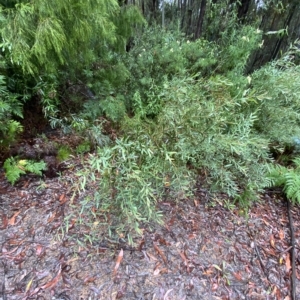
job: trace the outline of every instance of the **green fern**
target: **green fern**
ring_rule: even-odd
[[[271,187],[274,186],[283,187],[283,191],[284,191],[288,199],[289,199],[294,203],[300,203],[300,157],[293,160],[294,168],[289,168],[281,166],[276,166],[272,167],[268,175],[269,185],[267,186]]]
[[[41,176],[43,170],[46,170],[46,165],[45,161],[35,162],[31,160],[19,160],[15,158],[11,157],[5,161],[3,166],[5,170],[5,175],[8,181],[13,185],[19,179],[21,175],[26,174],[26,172],[28,172]]]

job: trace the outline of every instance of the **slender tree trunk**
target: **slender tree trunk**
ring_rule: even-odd
[[[203,23],[205,15],[206,10],[206,6],[207,2],[206,0],[202,0],[201,2],[200,11],[197,22],[197,25],[194,37],[196,39],[200,38],[202,34]]]
[[[185,26],[186,9],[187,4],[187,0],[184,0],[184,1],[181,6],[181,17],[182,15],[181,24],[181,29],[184,30]]]
[[[188,19],[187,20],[187,25],[186,34],[189,35],[192,33],[192,11],[193,13],[192,9],[189,8],[187,12],[188,16],[187,14]]]
[[[275,59],[277,57],[282,44],[285,37],[284,36],[277,40],[277,41],[272,54],[272,59]],[[289,28],[289,26],[290,24],[297,7],[297,4],[294,4],[291,8],[289,12],[289,14],[285,22],[284,27],[285,28]]]
[[[145,15],[145,5],[144,1],[146,0],[142,0],[142,13],[144,17]]]
[[[166,27],[165,26],[165,13],[164,0],[162,0],[162,28]]]
[[[248,15],[249,9],[251,4],[253,0],[242,0],[238,6],[238,19],[242,21],[243,23],[245,20]]]

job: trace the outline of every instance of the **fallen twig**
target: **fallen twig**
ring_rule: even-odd
[[[266,271],[265,266],[261,258],[258,247],[257,246],[255,240],[255,235],[254,237],[249,229],[249,233],[248,234],[250,238],[251,238],[253,243],[253,247],[257,256],[262,270],[265,276],[268,278],[268,275]]]
[[[294,250],[295,246],[295,242],[294,229],[292,216],[291,211],[291,205],[290,200],[285,197],[285,198],[287,202],[287,206],[289,222],[290,229],[291,235],[291,247],[290,251],[291,259],[292,270],[291,281],[291,296],[292,300],[296,300],[296,279],[295,260],[295,252]]]
[[[264,264],[262,260],[258,249],[255,242],[253,240],[254,246],[255,251],[260,263],[260,265],[266,277],[268,277],[266,272]]]

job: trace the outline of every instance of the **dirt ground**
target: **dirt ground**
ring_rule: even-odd
[[[267,192],[261,196],[261,201],[255,203],[247,214],[237,208],[227,209],[217,198],[211,199],[205,190],[199,187],[194,199],[169,200],[158,203],[158,207],[163,213],[164,224],[140,224],[143,234],[134,238],[135,246],[130,246],[126,241],[126,236],[119,235],[119,239],[113,239],[108,235],[105,220],[97,220],[96,225],[101,224],[96,240],[87,241],[91,223],[75,224],[75,212],[80,210],[80,196],[73,191],[75,176],[74,168],[64,170],[60,177],[39,179],[33,176],[24,176],[14,187],[7,183],[3,172],[0,173],[0,212],[2,222],[0,232],[0,300],[29,299],[150,299],[173,300],[196,299],[282,299],[286,300],[291,299],[291,247],[289,223],[286,202],[281,199],[278,192]],[[294,220],[296,265],[296,299],[300,299],[300,257],[299,253],[300,231],[300,212],[298,207],[292,207],[292,215]]]

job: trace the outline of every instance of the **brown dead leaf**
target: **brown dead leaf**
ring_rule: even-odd
[[[264,225],[270,226],[270,223],[268,222],[264,219],[261,220],[266,224]]]
[[[235,278],[239,281],[241,281],[242,280],[242,276],[241,276],[240,272],[234,272],[233,274]]]
[[[290,253],[287,253],[285,264],[286,268],[286,270],[288,273],[291,268]]]
[[[140,243],[138,247],[138,251],[142,251],[143,248],[145,244],[145,239],[143,238]]]
[[[61,276],[61,269],[60,269],[57,274],[52,280],[40,287],[42,289],[46,289],[48,288],[53,289],[51,288],[55,287],[59,280]]]
[[[9,218],[8,225],[15,225],[16,218],[20,213],[20,211],[16,212],[10,219]]]
[[[194,205],[196,208],[199,204],[199,200],[195,199],[194,200]]]
[[[248,273],[252,273],[248,265],[245,266],[245,271]]]
[[[158,259],[153,255],[145,251],[146,255],[152,260],[154,261],[158,261]]]
[[[56,216],[56,212],[55,212],[48,218],[47,222],[50,223],[53,221]]]
[[[188,264],[188,260],[184,252],[179,252],[179,253],[181,257],[184,262],[185,266],[186,265]]]
[[[157,251],[162,258],[165,264],[167,264],[167,260],[165,255],[161,249],[157,246],[155,242],[153,242],[154,249]]]
[[[36,246],[36,252],[37,256],[40,256],[42,254],[43,250],[43,246],[39,244]]]
[[[117,258],[113,273],[113,276],[115,276],[118,269],[120,265],[123,258],[123,249],[121,249]]]
[[[161,271],[160,266],[161,268],[162,263],[159,262],[157,263],[156,264],[153,272],[154,276],[155,276],[159,275]]]
[[[67,200],[67,196],[66,198],[65,194],[62,194],[59,199],[59,201],[61,205],[65,203]]]
[[[188,239],[193,239],[197,237],[198,236],[194,233],[188,235]]]
[[[277,257],[277,255],[274,250],[274,249],[271,248],[267,249],[269,248],[264,248],[264,250],[266,253],[275,257]]]
[[[93,282],[98,278],[94,277],[87,277],[84,279],[84,283],[89,283]]]
[[[285,236],[284,231],[281,229],[280,228],[279,235],[280,240],[283,240]]]
[[[153,273],[154,277],[155,276],[159,275],[160,271],[160,269],[158,268],[156,268]]]
[[[7,251],[7,250],[4,246],[2,249],[2,254],[9,255],[10,255],[18,249],[20,248],[18,247],[16,247],[11,250],[12,251]]]
[[[270,244],[274,249],[275,247],[275,240],[273,235],[274,234],[270,235]]]
[[[203,275],[205,275],[209,276],[215,272],[213,271],[212,267],[211,267],[209,268],[205,271],[204,270]]]
[[[212,291],[216,291],[218,288],[218,284],[217,283],[213,283],[212,285],[212,289],[211,287]]]
[[[24,183],[23,188],[26,189],[29,185],[30,181],[28,180]]]
[[[281,299],[281,294],[280,289],[276,286],[274,286],[274,288],[271,294],[271,295],[275,296],[277,300],[281,300],[282,298]]]

